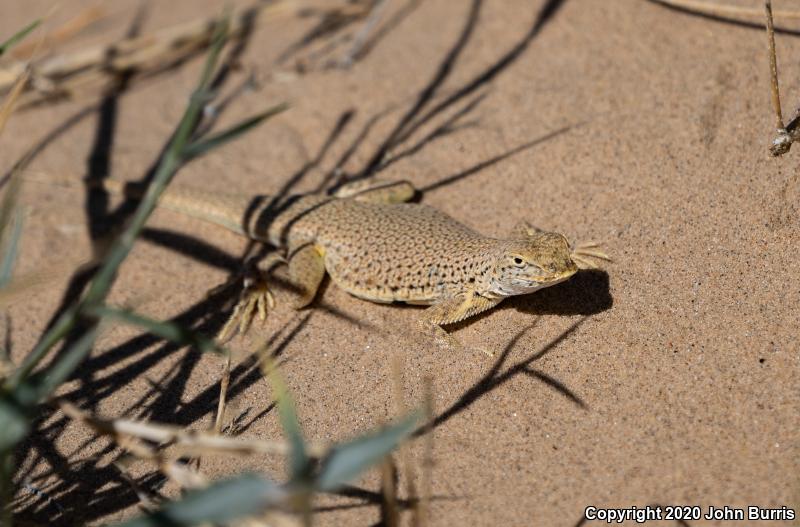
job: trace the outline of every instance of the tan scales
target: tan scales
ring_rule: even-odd
[[[542,231],[522,225],[508,238],[494,238],[480,234],[446,214],[427,205],[406,202],[414,196],[416,190],[407,182],[384,183],[372,180],[349,183],[333,194],[311,194],[288,197],[280,206],[267,196],[229,195],[177,188],[166,191],[158,205],[218,224],[255,240],[269,243],[285,252],[285,257],[273,255],[262,266],[270,269],[278,261],[288,263],[290,283],[299,293],[295,308],[305,307],[313,300],[326,273],[338,287],[359,298],[379,303],[400,302],[430,305],[421,318],[421,325],[450,344],[455,343],[440,326],[461,321],[498,305],[504,298],[533,292],[566,280],[582,268],[595,267],[590,258],[610,259],[593,244],[587,244],[574,249],[562,234]],[[248,284],[242,300],[221,335],[224,339],[237,319],[243,331],[257,312],[263,318],[274,303],[265,274]],[[119,183],[106,180],[103,185],[111,191],[136,194]]]

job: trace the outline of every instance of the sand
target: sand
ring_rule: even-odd
[[[763,30],[682,13],[645,0],[578,0],[546,2],[427,0],[379,39],[362,60],[346,71],[314,67],[304,74],[291,74],[294,56],[282,67],[275,59],[315,24],[313,19],[290,18],[261,25],[222,90],[229,93],[254,69],[262,78],[261,88],[238,98],[222,116],[220,127],[278,102],[290,101],[291,109],[242,139],[180,170],[175,184],[219,190],[272,193],[300,174],[291,191],[314,190],[353,146],[343,170],[359,172],[429,86],[437,89],[417,118],[453,96],[453,103],[433,112],[393,154],[399,157],[379,173],[385,179],[407,179],[426,191],[422,199],[487,234],[502,235],[523,219],[578,240],[602,240],[615,262],[530,297],[516,299],[452,331],[465,347],[496,350],[495,360],[478,353],[445,353],[413,336],[418,308],[370,304],[329,285],[313,309],[295,313],[284,306],[231,345],[238,351],[230,389],[233,414],[247,410],[245,437],[281,437],[269,387],[246,352],[269,341],[295,399],[306,436],[332,442],[370,429],[396,416],[390,365],[402,358],[407,403],[421,401],[424,378],[432,377],[437,418],[433,438],[431,525],[581,525],[585,508],[663,505],[798,507],[800,495],[798,352],[800,189],[796,151],[775,160],[766,151],[773,131]],[[210,425],[216,405],[221,360],[141,335],[130,327],[111,327],[61,395],[106,417],[129,416],[202,429]],[[224,318],[223,303],[236,289],[208,300],[206,294],[235,273],[247,242],[225,230],[160,210],[121,271],[109,301],[213,334]],[[19,452],[20,473],[49,500],[24,487],[17,496],[23,519],[51,524],[102,523],[137,513],[137,496],[111,463],[119,452],[81,426],[45,409],[40,432]],[[18,273],[49,269],[51,279],[11,305],[13,357],[19,361],[59,308],[77,263],[91,256],[82,191],[32,183],[23,192],[28,212]],[[199,58],[122,94],[102,134],[113,139],[108,167],[114,178],[140,178],[152,163],[178,120],[202,63]],[[48,142],[30,168],[42,175],[84,176],[101,115],[91,108]],[[98,99],[90,97],[18,113],[8,123],[0,156],[3,167]],[[370,472],[341,496],[320,498],[316,525],[371,525],[380,519],[378,477]],[[793,32],[777,35],[785,114],[800,100],[800,41]],[[153,2],[144,27],[150,30],[220,11],[222,2]],[[281,458],[205,459],[202,470],[214,478],[250,469],[283,478]],[[138,2],[113,2],[119,15],[64,47],[74,49],[122,37]],[[0,36],[46,11],[51,2],[32,0],[4,6]],[[54,24],[92,2],[63,0]],[[159,479],[139,466],[140,486],[156,489]],[[444,134],[430,135],[463,109],[463,115]],[[691,521],[681,525],[743,525],[748,523]],[[414,460],[422,460],[422,442],[414,442]]]

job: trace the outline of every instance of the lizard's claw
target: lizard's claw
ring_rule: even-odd
[[[601,244],[596,242],[591,241],[577,245],[571,252],[571,257],[579,269],[598,269],[598,265],[591,259],[597,259],[611,262],[613,259],[600,249]]]
[[[218,335],[218,341],[225,343],[237,333],[244,334],[249,328],[255,316],[258,316],[260,321],[265,321],[268,311],[274,308],[275,304],[274,298],[265,281],[261,280],[253,284],[245,284],[245,288],[240,299],[228,320]]]
[[[267,278],[268,271],[275,263],[279,263],[283,260],[277,255],[265,261],[267,270],[257,269],[252,269],[247,272],[244,279],[244,287],[240,298],[231,315],[217,336],[217,340],[222,343],[226,342],[237,333],[242,334],[247,332],[255,316],[262,322],[266,319],[268,312],[275,307],[274,297],[268,285]]]

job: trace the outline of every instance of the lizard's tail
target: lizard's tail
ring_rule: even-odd
[[[170,186],[160,196],[158,206],[218,225],[237,233],[247,236],[250,230],[245,224],[252,224],[249,211],[258,212],[264,209],[264,204],[269,202],[269,198],[265,196],[256,197],[234,193],[205,191],[188,187]],[[112,194],[139,200],[143,197],[146,190],[144,185],[111,179],[83,179],[83,184],[92,188],[101,188]],[[78,188],[79,177],[41,175],[35,172],[27,172],[24,178],[25,181],[50,185],[60,185],[74,189]]]
[[[214,192],[186,187],[177,186],[168,188],[160,195],[158,206],[221,226],[236,233],[247,235],[249,231],[246,227],[247,219],[247,211],[256,206],[255,200],[261,202],[266,201],[264,196],[255,197],[236,193],[224,192]],[[87,181],[91,185],[103,188],[110,193],[136,199],[141,199],[145,192],[145,186],[133,183],[126,183],[111,179]]]

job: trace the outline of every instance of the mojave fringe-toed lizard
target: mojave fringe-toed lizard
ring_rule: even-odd
[[[420,203],[407,203],[417,192],[409,182],[381,182],[373,179],[350,182],[331,194],[323,193],[289,196],[279,206],[268,196],[222,194],[178,187],[167,189],[160,199],[159,206],[214,223],[254,240],[271,244],[286,254],[273,253],[263,261],[258,278],[247,280],[242,298],[218,338],[227,341],[238,321],[239,331],[244,332],[257,313],[262,320],[275,303],[269,287],[268,269],[281,262],[287,262],[290,286],[298,297],[293,306],[298,309],[308,306],[315,297],[326,271],[336,285],[356,297],[379,303],[401,302],[429,305],[420,318],[420,327],[433,332],[438,341],[457,347],[458,343],[440,326],[458,322],[495,307],[506,297],[531,293],[567,280],[580,269],[597,268],[590,258],[611,260],[594,242],[573,248],[564,235],[519,225],[511,238],[495,238],[482,235],[435,208]],[[137,187],[112,180],[95,182],[115,194],[138,195]]]

